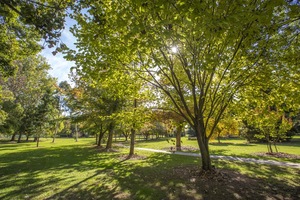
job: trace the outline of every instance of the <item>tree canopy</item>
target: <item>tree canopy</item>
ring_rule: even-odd
[[[254,83],[258,86],[265,78],[268,72],[286,69],[296,71],[299,64],[295,59],[288,59],[294,53],[299,51],[298,45],[299,25],[299,7],[298,3],[281,0],[271,1],[168,1],[157,1],[145,2],[133,0],[129,1],[103,1],[99,2],[87,1],[76,4],[73,18],[79,23],[71,29],[78,40],[77,46],[78,52],[70,51],[69,58],[75,60],[80,59],[84,62],[88,62],[91,67],[80,64],[76,67],[83,72],[95,75],[104,70],[115,70],[128,71],[167,94],[177,113],[181,115],[195,130],[202,157],[202,166],[205,171],[211,169],[211,163],[209,155],[208,142],[228,105],[238,98],[239,91]],[[279,40],[284,37],[284,41]],[[285,53],[281,53],[283,49]]]

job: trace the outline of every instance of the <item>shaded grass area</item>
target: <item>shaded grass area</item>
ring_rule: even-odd
[[[218,155],[231,156],[251,158],[264,159],[288,162],[300,163],[300,159],[296,158],[280,158],[269,156],[268,157],[264,156],[259,156],[255,153],[267,152],[267,148],[266,144],[260,143],[248,143],[243,139],[234,138],[234,139],[231,138],[227,139],[221,139],[221,143],[215,140],[212,140],[209,145],[210,151],[211,154]],[[163,149],[168,150],[171,146],[175,146],[174,142],[175,138],[161,138],[157,140],[142,141],[138,141],[136,146],[146,148]],[[291,142],[280,143],[277,145],[279,152],[283,152],[285,153],[292,154],[300,156],[300,136],[295,136]],[[199,152],[199,148],[196,140],[190,140],[186,137],[182,137],[182,147],[191,147],[186,151],[193,152]]]
[[[93,145],[93,141],[89,139],[82,139],[77,143],[70,139],[59,139],[53,144],[47,140],[41,141],[41,148],[36,148],[34,143],[8,144],[4,143],[0,144],[0,199],[147,199],[151,200],[162,199],[254,199],[264,199],[268,197],[276,199],[276,196],[289,199],[296,199],[300,197],[298,192],[299,186],[299,170],[295,169],[240,163],[234,163],[222,160],[215,160],[214,165],[219,169],[224,170],[216,176],[199,176],[199,158],[137,151],[137,155],[141,155],[141,159],[125,159],[128,149],[118,148],[116,152],[105,152]]]

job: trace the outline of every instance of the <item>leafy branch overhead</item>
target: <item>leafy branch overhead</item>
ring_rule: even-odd
[[[56,46],[59,51],[66,47],[60,40],[61,33],[65,26],[65,18],[67,14],[66,9],[71,5],[71,1],[65,0],[61,1],[49,0],[45,1],[25,0],[0,0],[0,44],[1,48],[0,55],[0,71],[1,75],[6,76],[13,75],[16,71],[13,61],[30,55],[34,55],[41,50],[41,46],[38,43],[42,38],[49,48]]]

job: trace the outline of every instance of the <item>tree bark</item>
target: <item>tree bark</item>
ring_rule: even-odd
[[[17,143],[20,143],[21,142],[22,132],[20,132],[19,135]]]
[[[75,125],[75,141],[78,142],[78,131],[77,122]]]
[[[176,151],[181,151],[181,134],[183,126],[184,125],[180,124],[177,126],[176,135]]]
[[[55,141],[55,138],[58,131],[58,122],[56,122],[55,125],[55,133],[53,134],[53,138],[52,143],[56,142]]]
[[[15,132],[12,136],[11,140],[9,141],[15,141],[15,138],[16,134]]]
[[[36,147],[39,147],[39,138],[38,136],[36,141],[37,143],[36,142]]]
[[[202,166],[202,170],[207,171],[213,170],[212,169],[211,161],[210,157],[208,143],[208,138],[206,138],[206,136],[204,126],[199,123],[194,123],[196,124],[195,129],[196,134],[197,138],[198,145],[200,149],[201,157]]]
[[[98,136],[98,142],[97,146],[99,146],[100,148],[102,140],[105,133],[105,131],[101,131],[99,135]]]
[[[109,126],[108,133],[108,138],[106,146],[105,150],[106,148],[106,151],[109,151],[112,147],[113,133],[114,126],[112,121]]]
[[[134,155],[134,151],[135,137],[135,132],[136,132],[134,128],[131,129],[130,145],[130,149],[129,156],[130,156]]]

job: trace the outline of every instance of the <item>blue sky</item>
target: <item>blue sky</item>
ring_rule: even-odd
[[[74,62],[66,61],[68,60],[64,59],[62,54],[58,52],[55,56],[51,53],[56,49],[52,48],[50,49],[46,47],[45,48],[40,54],[46,58],[48,63],[50,64],[52,69],[50,71],[49,69],[49,74],[53,77],[57,78],[58,83],[62,81],[66,80],[70,82],[68,75],[72,66],[74,66]],[[65,23],[66,27],[66,28],[62,33],[61,39],[63,43],[64,43],[69,47],[73,49],[75,49],[74,41],[76,43],[76,39],[69,30],[69,29],[75,22],[75,21],[68,18],[67,18]]]

